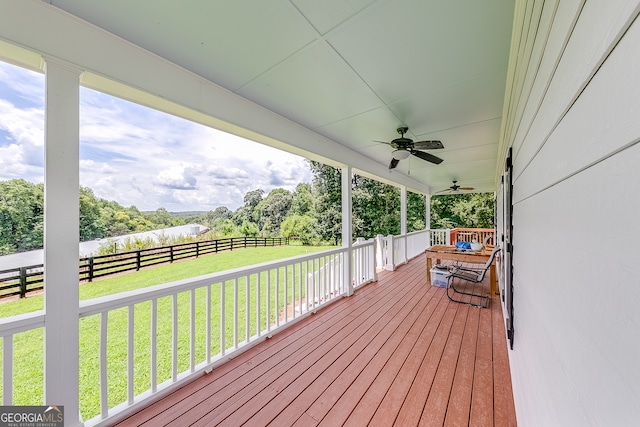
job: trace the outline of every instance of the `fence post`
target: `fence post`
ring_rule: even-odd
[[[141,254],[139,249],[137,252],[136,250],[136,271],[139,271],[141,266]]]
[[[94,258],[92,257],[90,257],[88,261],[89,265],[88,278],[88,282],[92,282],[94,271]]]
[[[173,263],[174,259],[173,246],[170,246],[170,263]]]
[[[199,243],[200,242],[196,241],[196,258],[200,257],[199,256]]]
[[[20,267],[20,298],[24,298],[26,294],[27,288],[26,290],[27,282],[26,271],[26,267]]]

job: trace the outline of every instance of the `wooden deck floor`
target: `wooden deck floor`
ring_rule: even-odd
[[[320,311],[121,422],[118,426],[341,426],[465,426],[516,426],[504,328],[498,296],[494,296],[488,309],[481,309],[448,301],[444,289],[426,285],[425,257],[419,257],[393,272],[381,272],[378,281],[357,290],[353,296],[342,300]]]

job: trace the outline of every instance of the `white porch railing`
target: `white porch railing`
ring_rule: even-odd
[[[426,248],[435,245],[444,245],[448,244],[450,237],[450,230],[421,230],[404,235],[396,236],[391,235],[387,236],[378,235],[376,238],[377,252],[377,258],[376,260],[378,268],[381,268],[392,271],[398,266],[405,263],[423,253]]]
[[[45,321],[44,311],[36,312],[13,316],[8,318],[0,319],[0,337],[2,337],[2,405],[4,406],[13,405],[14,375],[14,339],[24,332],[35,331],[44,327]]]
[[[451,229],[435,229],[430,231],[430,242],[429,246],[438,245],[449,245],[451,240]]]
[[[334,300],[350,292],[346,285],[347,270],[351,272],[350,286],[355,287],[377,280],[375,264],[375,241],[358,239],[352,248],[350,258],[347,249],[343,248],[246,267],[80,302],[79,306],[81,353],[80,366],[81,386],[80,395],[84,418],[92,418],[84,424],[90,426],[112,421],[136,410],[140,402],[163,395],[197,375],[210,370]],[[14,335],[44,327],[46,315],[41,311],[0,320],[0,335],[2,339],[2,385],[3,405],[13,405],[14,367]]]
[[[377,281],[376,260],[376,241],[373,239],[365,240],[359,237],[353,246],[353,260],[352,267],[353,287],[355,288],[370,282]]]

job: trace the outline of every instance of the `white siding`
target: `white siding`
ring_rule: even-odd
[[[640,414],[640,312],[636,303],[640,298],[640,125],[640,20],[635,20],[640,9],[638,1],[589,0],[585,1],[561,1],[520,4],[523,26],[516,46],[522,46],[514,72],[504,131],[504,147],[514,147],[514,349],[510,354],[516,408],[519,426],[564,426],[637,425]],[[529,29],[537,27],[534,43]]]

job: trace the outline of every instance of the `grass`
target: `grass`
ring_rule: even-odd
[[[156,267],[81,285],[80,299],[85,300],[201,275],[333,248],[322,247],[282,246],[276,247],[242,249]],[[225,326],[222,334],[220,313],[222,284],[211,285],[211,355],[220,352],[221,342],[227,348],[258,332],[256,308],[257,277],[253,276],[225,283]],[[14,335],[14,384],[13,403],[17,405],[41,405],[43,397],[43,329],[41,328]],[[94,315],[80,319],[80,408],[84,420],[100,414],[99,389],[99,350],[101,315]],[[112,407],[127,400],[127,357],[129,308],[122,308],[108,313],[107,346],[108,406]],[[151,388],[151,301],[133,306],[134,326],[133,343],[134,396]],[[162,297],[157,302],[157,359],[155,364],[157,383],[172,378],[172,297]],[[191,356],[190,323],[191,292],[183,292],[177,296],[178,373],[189,369]],[[194,292],[195,323],[194,354],[196,363],[206,359],[206,290],[202,287]],[[261,308],[260,328],[264,329],[268,322],[273,322],[276,314],[272,308],[270,319],[266,318],[266,293],[269,286],[272,297],[271,308],[275,303],[275,294],[280,308],[285,306],[284,291],[284,270],[279,271],[278,293],[275,288],[275,271],[268,284],[264,272],[260,278]],[[0,318],[43,309],[44,299],[40,295],[0,305]],[[297,278],[301,272],[288,270],[287,274],[290,285],[292,273]],[[239,321],[235,329],[233,321],[236,303]],[[233,300],[236,285],[238,289],[237,301]],[[290,293],[286,302],[292,302]],[[248,307],[249,325],[246,320]]]

